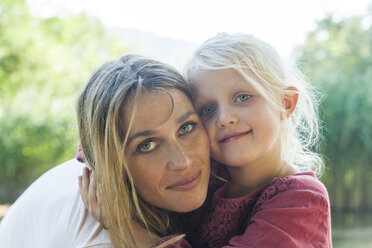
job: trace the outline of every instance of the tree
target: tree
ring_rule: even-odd
[[[372,201],[368,193],[372,188],[372,85],[372,25],[368,22],[372,17],[371,13],[367,16],[354,17],[337,22],[330,16],[318,22],[316,29],[308,34],[305,44],[297,52],[304,70],[314,84],[325,92],[326,97],[321,106],[323,122],[325,126],[324,135],[326,140],[321,152],[325,154],[327,167],[323,178],[329,190],[332,205],[334,209],[355,209],[372,208]]]
[[[124,52],[124,48],[119,39],[115,37],[97,20],[83,14],[62,18],[55,17],[43,19],[32,16],[24,0],[2,0],[0,4],[0,203],[9,203],[15,200],[21,191],[45,171],[62,162],[74,157],[77,147],[78,141],[75,112],[75,101],[78,91],[85,85],[94,69],[108,59],[116,58]]]

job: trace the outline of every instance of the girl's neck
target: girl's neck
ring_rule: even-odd
[[[282,160],[280,158],[280,150],[278,154],[274,154],[269,152],[262,157],[246,165],[240,166],[226,166],[230,176],[230,183],[228,187],[227,193],[227,197],[232,198],[237,198],[243,196],[268,183],[273,179],[277,177],[282,177],[290,175],[296,172],[295,171],[294,168]]]

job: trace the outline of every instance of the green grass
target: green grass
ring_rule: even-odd
[[[368,227],[370,228],[359,228],[352,230],[341,230],[337,229],[333,231],[333,246],[339,248],[370,248],[372,245],[372,227]]]

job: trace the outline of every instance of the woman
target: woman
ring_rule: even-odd
[[[105,223],[109,227],[106,231],[89,215],[80,199],[76,182],[77,168],[75,161],[70,161],[54,168],[40,178],[15,202],[2,222],[0,228],[0,247],[110,247],[110,239],[114,247],[147,247],[162,243],[161,237],[176,234],[177,223],[169,216],[171,212],[188,212],[200,207],[205,200],[209,178],[209,148],[208,139],[190,100],[191,96],[184,80],[180,74],[167,65],[135,55],[129,55],[105,64],[95,72],[78,99],[77,110],[79,133],[85,162],[93,169],[93,177],[96,181],[100,192],[99,205],[105,213]],[[161,247],[174,243],[183,236],[166,238]]]

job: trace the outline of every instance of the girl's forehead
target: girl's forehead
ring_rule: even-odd
[[[210,70],[200,70],[194,73],[192,79],[190,80],[192,92],[194,97],[207,96],[213,92],[222,90],[222,91],[227,93],[231,91],[234,91],[242,89],[251,91],[255,90],[251,83],[245,78],[244,78],[242,74],[236,70],[231,68],[226,69]]]
[[[200,69],[196,70],[191,74],[190,79],[190,83],[193,85],[203,83],[212,83],[216,81],[223,81],[227,84],[240,83],[244,82],[245,83],[247,82],[242,73],[242,72],[239,71],[233,68],[224,68],[220,69]],[[254,76],[252,76],[250,72],[243,71],[244,75],[254,78]]]

